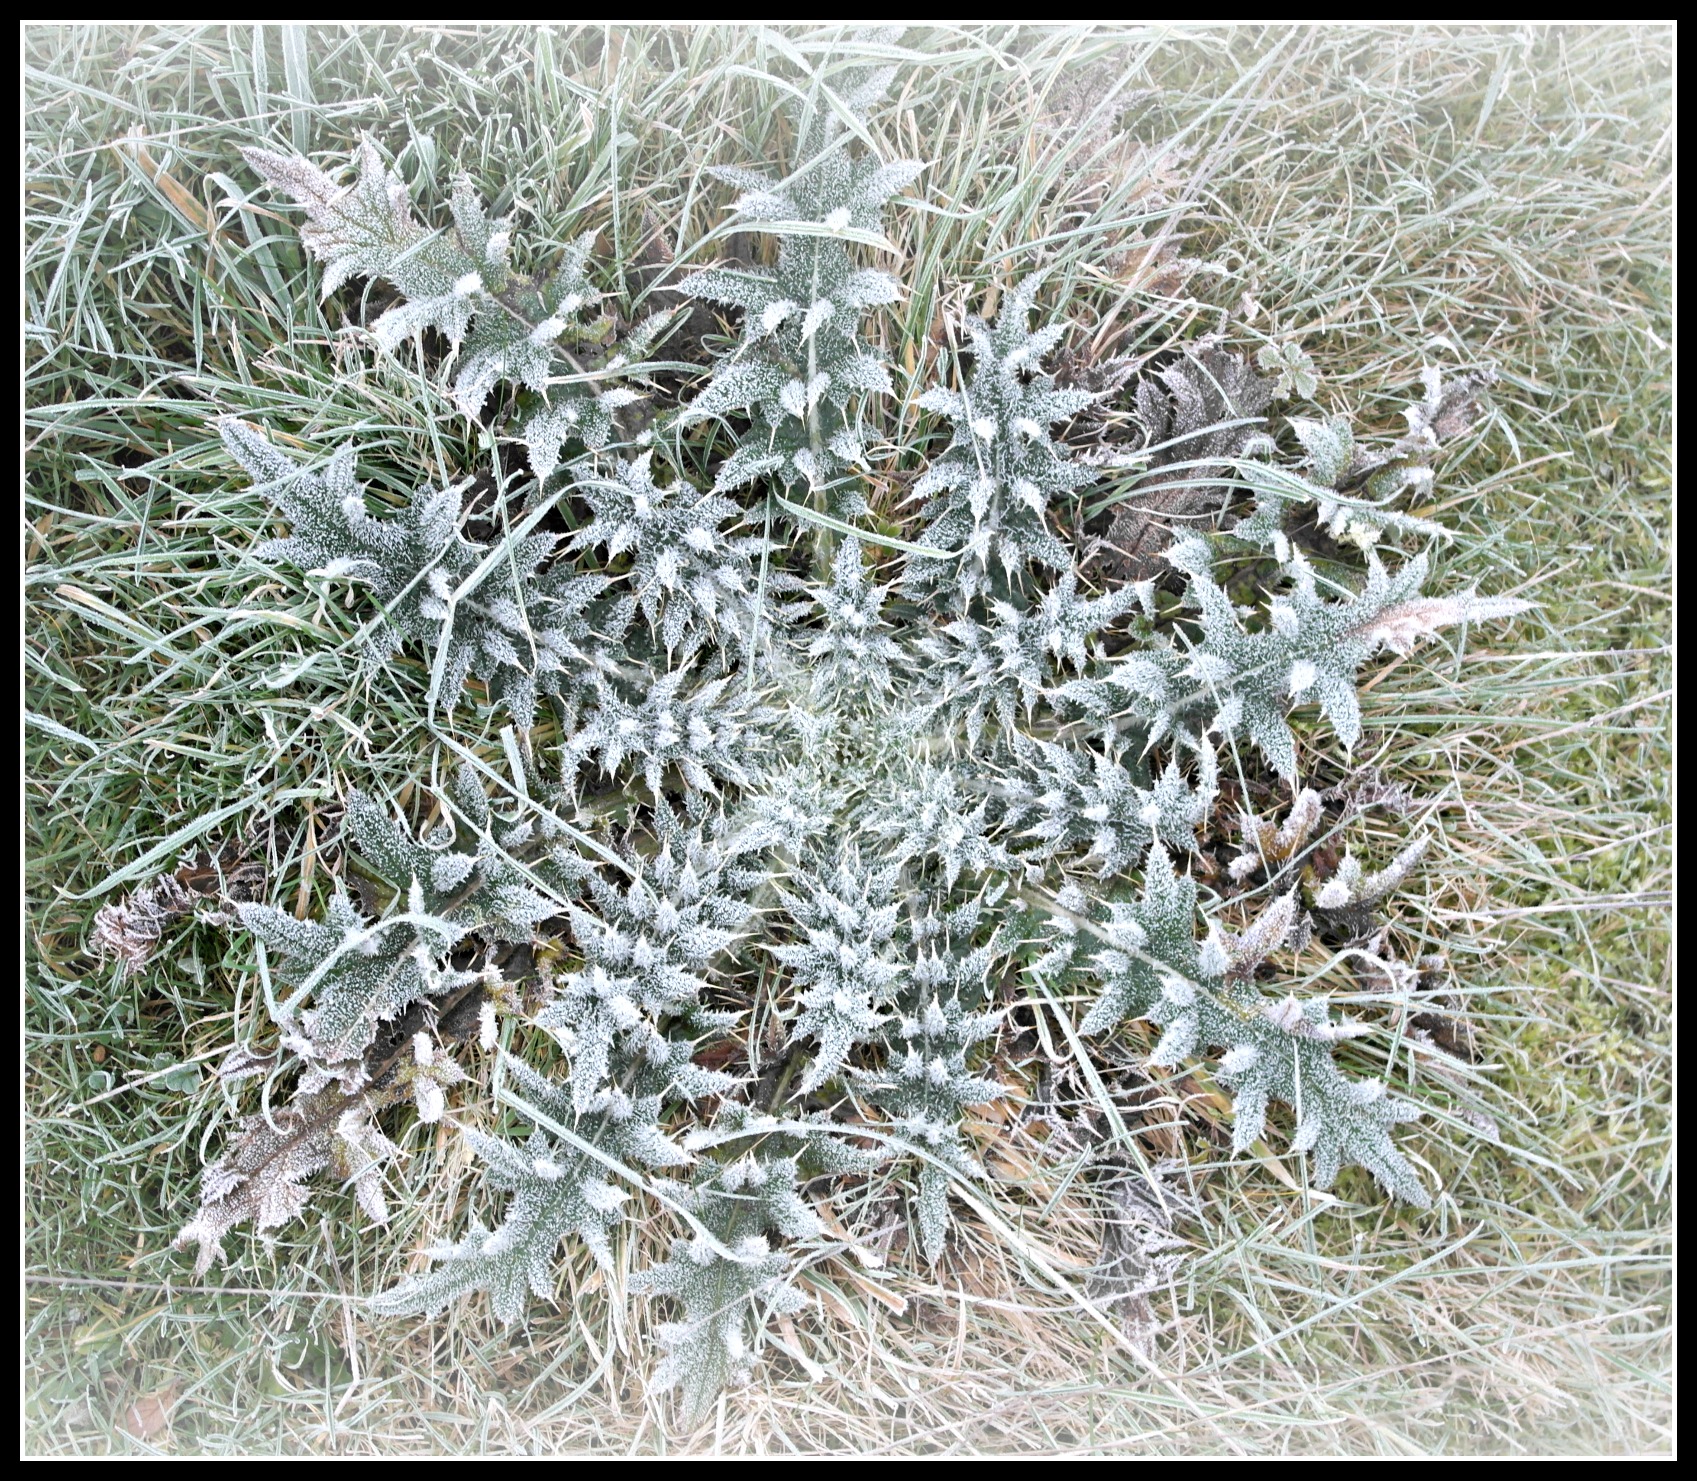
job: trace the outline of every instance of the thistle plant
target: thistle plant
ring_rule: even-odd
[[[707,266],[678,286],[729,311],[737,344],[636,442],[618,423],[655,325],[613,351],[622,304],[591,322],[605,275],[586,228],[550,274],[516,273],[511,228],[456,185],[450,229],[426,228],[370,140],[347,187],[308,161],[253,149],[248,164],[305,208],[304,238],[331,294],[363,277],[402,295],[369,326],[377,354],[427,332],[444,339],[443,404],[476,421],[506,381],[486,430],[527,447],[528,474],[497,470],[494,531],[470,533],[474,470],[379,510],[355,478],[361,451],[226,417],[227,468],[288,525],[258,559],[358,590],[374,681],[415,683],[389,660],[405,644],[429,667],[434,740],[470,763],[450,772],[421,753],[410,818],[348,776],[345,883],[305,919],[270,903],[238,906],[273,1027],[233,1053],[225,1074],[292,1083],[281,1114],[238,1123],[181,1235],[207,1265],[245,1222],[262,1234],[297,1216],[321,1173],[348,1186],[367,1220],[386,1219],[385,1173],[410,1117],[459,1127],[491,1193],[418,1272],[374,1301],[376,1313],[430,1312],[482,1292],[501,1321],[524,1321],[556,1299],[561,1244],[578,1244],[611,1275],[621,1230],[657,1222],[670,1249],[631,1283],[657,1310],[648,1377],[690,1423],[757,1366],[767,1324],[811,1306],[810,1265],[836,1256],[824,1229],[858,1188],[891,1189],[915,1228],[905,1259],[946,1279],[961,1190],[993,1191],[986,1105],[1023,1093],[1016,1013],[1070,1013],[1062,1039],[1102,1078],[1133,1057],[1151,1074],[1198,1073],[1230,1091],[1236,1154],[1274,1137],[1279,1105],[1319,1187],[1355,1165],[1417,1209],[1433,1197],[1394,1133],[1420,1112],[1369,1046],[1395,1033],[1395,1017],[1339,1018],[1304,947],[1315,927],[1384,909],[1419,864],[1418,839],[1387,860],[1358,838],[1328,872],[1309,845],[1326,805],[1301,783],[1325,749],[1359,742],[1361,669],[1447,628],[1513,617],[1525,603],[1476,593],[1426,597],[1431,527],[1397,512],[1453,407],[1433,380],[1404,440],[1377,449],[1335,421],[1292,423],[1299,454],[1280,453],[1270,424],[1207,441],[1204,415],[1256,422],[1274,390],[1217,347],[1120,381],[1128,406],[1204,444],[1224,488],[1220,529],[1166,532],[1147,574],[1107,578],[1078,497],[1115,460],[1076,457],[1062,434],[1099,397],[1061,383],[1051,360],[1071,330],[1067,307],[1025,276],[990,319],[962,324],[971,368],[945,361],[909,410],[938,451],[913,482],[907,516],[869,504],[894,386],[863,326],[903,285],[858,257],[880,246],[883,209],[922,167],[881,161],[859,136],[890,80],[884,68],[804,96],[781,177],[725,169],[740,225],[778,239],[772,267]],[[1282,829],[1224,805],[1221,777],[1252,778],[1295,803]],[[1171,1222],[1149,1229],[1142,1272],[1176,1268]],[[1203,850],[1231,831],[1243,848],[1228,870],[1204,869]],[[1194,392],[1202,366],[1218,368],[1229,408]]]

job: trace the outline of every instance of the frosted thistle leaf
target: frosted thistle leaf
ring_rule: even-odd
[[[925,501],[920,512],[927,523],[917,543],[940,550],[970,550],[966,559],[946,561],[909,554],[903,586],[908,595],[930,597],[955,610],[978,598],[996,599],[1023,583],[1032,564],[1056,572],[1070,572],[1073,558],[1046,521],[1047,506],[1092,481],[1096,475],[1050,438],[1049,427],[1080,412],[1094,398],[1086,391],[1060,389],[1039,363],[1054,344],[1062,326],[1031,331],[1038,279],[1023,281],[1006,300],[994,327],[972,318],[965,325],[975,366],[962,392],[929,392],[918,400],[921,407],[941,414],[955,424],[952,442],[916,483],[910,499]]]
[[[716,488],[732,488],[762,474],[799,491],[828,487],[832,514],[849,519],[865,511],[864,497],[846,476],[854,464],[842,435],[858,446],[863,403],[890,392],[889,373],[858,337],[866,309],[893,300],[895,284],[886,274],[854,266],[850,243],[838,233],[851,229],[880,235],[884,203],[920,172],[917,163],[880,164],[843,145],[845,126],[833,109],[800,109],[796,159],[812,162],[781,185],[753,171],[719,171],[745,191],[735,209],[742,221],[806,225],[815,229],[781,231],[775,267],[743,270],[710,267],[683,280],[679,291],[743,311],[743,343],[716,363],[710,382],[685,410],[684,421],[735,413],[746,413],[754,423],[744,453],[759,449],[760,474],[734,459],[719,476]],[[790,367],[808,367],[801,377]]]
[[[567,542],[570,551],[600,548],[609,559],[628,555],[630,566],[617,585],[630,593],[650,632],[673,661],[691,658],[708,644],[722,648],[746,635],[755,617],[757,583],[751,567],[749,540],[731,534],[743,513],[732,501],[715,493],[704,494],[681,479],[662,486],[653,475],[653,453],[644,453],[634,460],[617,462],[611,474],[599,474],[587,467],[579,469],[571,491],[588,504],[594,517]]]
[[[1284,776],[1294,781],[1296,762],[1294,739],[1284,717],[1292,697],[1316,699],[1347,751],[1360,736],[1361,722],[1355,687],[1355,670],[1382,646],[1405,652],[1420,635],[1474,616],[1506,617],[1525,608],[1514,599],[1424,599],[1416,597],[1427,570],[1424,556],[1412,558],[1393,576],[1371,552],[1364,589],[1334,601],[1321,597],[1312,568],[1295,550],[1285,568],[1293,589],[1275,604],[1275,614],[1262,631],[1251,631],[1212,577],[1212,559],[1205,542],[1191,538],[1171,547],[1168,561],[1189,577],[1190,593],[1201,612],[1202,637],[1188,668],[1202,683],[1215,713],[1215,727],[1226,737],[1244,732]]]

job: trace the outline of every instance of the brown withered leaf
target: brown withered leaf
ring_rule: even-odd
[[[1102,1310],[1115,1316],[1125,1337],[1147,1355],[1153,1352],[1159,1324],[1148,1296],[1170,1282],[1183,1259],[1186,1242],[1174,1235],[1174,1223],[1197,1216],[1197,1201],[1170,1176],[1178,1169],[1161,1165],[1146,1175],[1130,1162],[1118,1159],[1105,1163],[1093,1182],[1103,1201],[1101,1242],[1098,1258],[1086,1277],[1086,1296]]]
[[[1271,382],[1257,375],[1245,358],[1215,346],[1188,351],[1170,364],[1136,381],[1135,404],[1144,432],[1144,447],[1157,448],[1129,496],[1117,506],[1095,564],[1108,576],[1125,581],[1147,580],[1164,573],[1164,553],[1178,536],[1222,510],[1230,493],[1216,459],[1236,457],[1263,426],[1261,419],[1271,401]]]
[[[174,1383],[139,1399],[127,1407],[118,1427],[125,1433],[139,1440],[150,1441],[169,1431],[172,1413],[180,1393],[180,1387]]]

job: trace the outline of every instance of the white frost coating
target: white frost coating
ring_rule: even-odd
[[[1198,954],[1198,967],[1203,974],[1213,977],[1223,976],[1231,964],[1231,959],[1217,930],[1211,929]]]
[[[1326,883],[1314,897],[1315,905],[1321,909],[1334,910],[1342,908],[1350,903],[1351,891],[1344,881],[1334,878]]]
[[[835,305],[828,299],[820,299],[811,304],[804,317],[800,338],[804,343],[812,338],[820,326],[834,314]]]
[[[421,1079],[414,1083],[414,1097],[420,1120],[428,1125],[440,1121],[445,1109],[445,1095],[443,1089],[435,1080]]]
[[[1227,1051],[1220,1061],[1220,1068],[1226,1075],[1233,1076],[1241,1074],[1255,1064],[1260,1056],[1259,1048],[1251,1044],[1241,1044]]]

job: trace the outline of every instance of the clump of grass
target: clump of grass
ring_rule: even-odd
[[[1078,348],[1153,356],[1191,326],[1229,320],[1237,347],[1300,343],[1341,410],[1383,424],[1425,360],[1453,349],[1498,364],[1497,414],[1450,456],[1467,469],[1465,500],[1439,511],[1493,590],[1535,585],[1548,624],[1530,644],[1482,639],[1391,665],[1365,697],[1369,735],[1357,755],[1426,798],[1435,851],[1398,928],[1447,960],[1484,1058],[1446,1091],[1448,1132],[1424,1143],[1447,1196],[1429,1222],[1404,1219],[1366,1195],[1269,1197],[1260,1172],[1210,1165],[1172,1335],[1153,1368],[1080,1298],[1097,1226],[1077,1175],[1009,1160],[1009,1200],[966,1212],[964,1240],[932,1288],[832,1266],[810,1276],[821,1314],[795,1321],[762,1388],[728,1395],[693,1445],[743,1451],[1645,1451],[1668,1445],[1670,622],[1669,36],[1663,31],[1264,31],[1155,31],[917,33],[896,102],[877,122],[887,154],[931,159],[930,210],[897,223],[910,285],[889,346],[917,343],[1041,256],[1058,290],[1096,308]],[[721,202],[703,167],[775,155],[762,74],[806,36],[680,31],[456,32],[35,28],[27,36],[27,818],[26,1063],[31,1451],[626,1451],[672,1444],[627,1381],[644,1329],[572,1315],[602,1275],[586,1262],[562,1276],[561,1312],[520,1345],[472,1312],[414,1326],[367,1326],[355,1303],[394,1280],[396,1256],[456,1232],[417,1201],[376,1248],[354,1220],[291,1229],[192,1290],[164,1252],[228,1108],[201,1069],[254,1019],[256,990],[242,943],[192,926],[122,982],[83,950],[99,900],[236,831],[308,902],[340,866],[334,820],[318,802],[349,767],[404,799],[429,734],[420,682],[376,682],[359,665],[358,618],[331,595],[291,597],[243,557],[272,532],[257,502],[225,486],[207,409],[236,402],[446,479],[479,455],[463,422],[416,430],[425,366],[360,356],[340,305],[316,306],[292,229],[243,194],[236,144],[333,151],[377,129],[411,175],[467,167],[498,210],[518,205],[539,251],[587,219],[623,265],[654,220],[686,246],[712,242]],[[406,1177],[469,1188],[457,1143],[417,1127]],[[896,369],[900,404],[931,374],[927,350]],[[620,1278],[649,1252],[620,1248]]]

